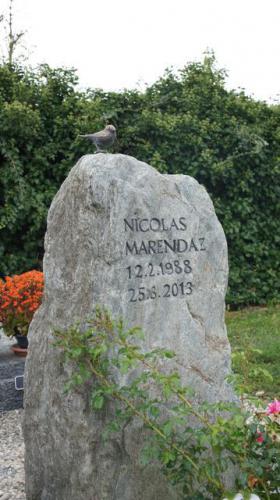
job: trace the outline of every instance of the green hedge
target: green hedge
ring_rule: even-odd
[[[0,273],[7,274],[22,272],[41,265],[47,210],[54,195],[70,169],[80,156],[93,150],[91,146],[77,137],[79,133],[95,130],[110,121],[118,128],[118,141],[114,149],[148,162],[162,172],[190,174],[205,185],[213,200],[217,214],[225,230],[229,247],[230,275],[227,302],[232,308],[252,304],[263,304],[280,298],[280,259],[279,250],[280,230],[280,106],[254,101],[243,94],[225,90],[225,72],[215,68],[214,58],[208,55],[202,63],[189,64],[178,75],[167,71],[162,78],[143,92],[129,91],[105,93],[101,90],[78,91],[75,70],[53,69],[45,64],[35,71],[4,65],[0,66]]]

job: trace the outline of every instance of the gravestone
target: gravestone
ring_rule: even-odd
[[[151,466],[141,467],[138,458],[141,439],[127,426],[120,440],[112,439],[104,444],[101,435],[104,425],[104,415],[90,411],[86,395],[83,391],[64,395],[63,390],[67,375],[58,354],[52,345],[52,332],[54,328],[65,328],[76,320],[88,317],[96,305],[106,306],[115,318],[122,316],[128,326],[139,325],[145,331],[145,348],[164,347],[177,351],[176,367],[180,372],[184,384],[192,386],[199,400],[228,401],[233,399],[232,390],[225,380],[230,370],[230,350],[224,322],[224,302],[228,276],[227,247],[223,230],[215,214],[212,203],[204,187],[191,177],[182,175],[162,175],[150,166],[131,157],[122,155],[97,154],[84,156],[72,170],[54,199],[49,212],[44,257],[45,291],[42,305],[35,315],[29,331],[30,347],[26,364],[24,433],[26,449],[26,478],[27,500],[171,500],[177,498],[174,490],[170,490],[156,468]]]

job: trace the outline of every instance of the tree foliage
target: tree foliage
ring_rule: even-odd
[[[255,101],[244,94],[225,90],[225,72],[216,68],[214,57],[208,55],[203,62],[189,64],[178,73],[168,71],[154,84],[144,91],[128,90],[117,93],[91,89],[82,92],[77,90],[77,77],[74,70],[54,69],[42,64],[37,70],[23,69],[17,66],[1,65],[0,70],[0,222],[1,232],[0,249],[1,273],[9,274],[39,267],[42,257],[47,210],[54,195],[70,169],[82,154],[93,151],[91,146],[78,138],[78,134],[93,131],[110,122],[118,128],[118,140],[115,151],[134,156],[149,163],[162,172],[192,175],[205,186],[213,200],[217,214],[225,230],[229,248],[230,272],[228,299],[229,305],[261,304],[280,297],[279,277],[280,133],[280,106]]]

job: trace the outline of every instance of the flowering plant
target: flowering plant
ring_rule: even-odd
[[[35,312],[41,303],[44,284],[43,273],[38,271],[33,270],[22,274],[11,277],[6,277],[4,281],[0,279],[0,322],[7,336],[12,336],[17,334],[22,335],[27,335],[30,323]]]
[[[251,439],[247,440],[250,447],[250,464],[248,461],[248,484],[251,489],[259,493],[266,494],[265,498],[279,498],[280,490],[279,486],[280,472],[279,462],[280,424],[280,401],[276,399],[273,402],[269,403],[266,409],[261,408],[248,404],[247,409],[250,414],[246,421]]]
[[[257,428],[257,432],[256,443],[262,444],[265,440],[267,434],[271,439],[274,442],[280,443],[280,402],[276,399],[269,404],[265,410],[251,407],[251,416],[247,420],[247,424],[251,424],[255,421]]]
[[[260,411],[246,399],[242,408],[240,404],[223,402],[211,403],[194,401],[195,396],[192,390],[182,384],[179,373],[171,370],[166,374],[162,369],[163,364],[177,355],[169,350],[158,348],[145,352],[140,348],[144,333],[137,327],[126,330],[122,320],[113,321],[108,310],[97,308],[93,317],[81,325],[77,324],[64,331],[54,331],[55,341],[53,345],[62,350],[65,363],[71,361],[71,374],[65,388],[67,392],[85,384],[92,389],[87,392],[93,411],[101,410],[108,403],[115,405],[103,436],[123,432],[124,426],[135,417],[151,431],[143,445],[140,457],[141,463],[145,465],[156,460],[171,484],[175,485],[182,499],[191,499],[264,500],[279,500],[280,447],[272,432],[272,423],[277,432],[275,420],[279,413],[280,401],[275,401]],[[226,492],[225,474],[232,474],[232,463],[236,473],[234,491]],[[127,383],[117,383],[114,379],[114,369],[127,376]]]
[[[266,422],[262,422],[265,426],[266,431],[272,440],[273,442],[280,443],[280,401],[275,399],[274,401],[269,404],[267,408],[265,413],[266,417]]]

